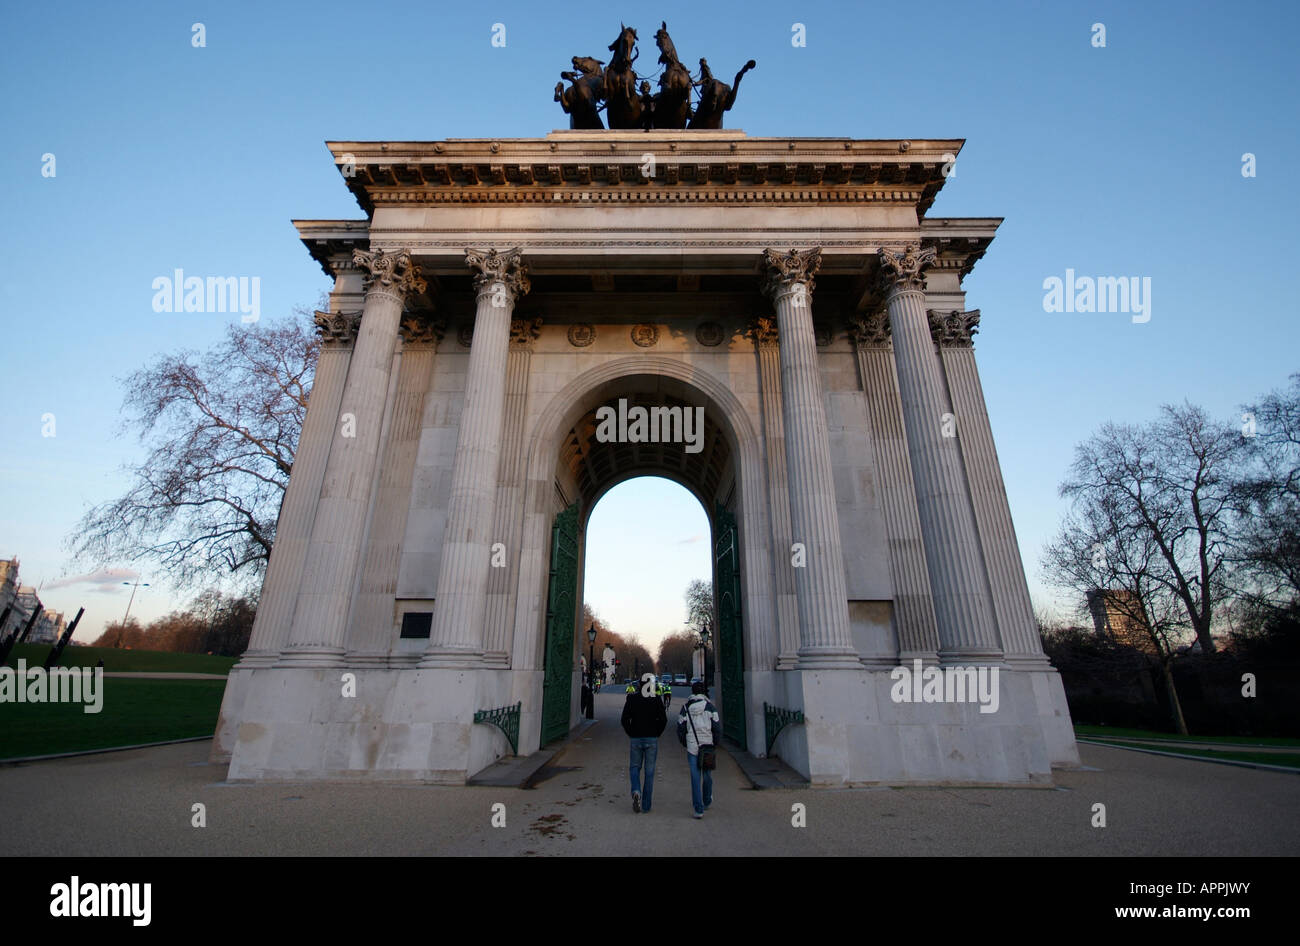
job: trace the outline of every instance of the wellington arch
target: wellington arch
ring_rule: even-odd
[[[365,217],[294,222],[304,246],[334,280],[327,311],[317,313],[321,357],[249,648],[230,675],[212,754],[233,780],[322,779],[463,783],[506,755],[528,755],[567,737],[579,717],[581,580],[586,518],[604,491],[635,475],[668,476],[701,500],[712,526],[718,657],[714,692],[732,753],[778,756],[816,786],[887,784],[1049,784],[1052,767],[1079,764],[1062,683],[1041,649],[973,352],[981,311],[968,307],[962,281],[991,246],[1000,219],[928,216],[960,140],[753,137],[717,129],[561,130],[536,138],[329,143],[335,162]],[[698,450],[676,437],[600,436],[597,411],[620,404],[668,419],[700,411]],[[997,700],[920,699],[900,673],[995,680]],[[997,344],[997,314],[983,318],[989,344]]]

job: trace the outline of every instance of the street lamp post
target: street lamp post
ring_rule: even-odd
[[[706,617],[702,620],[700,633],[701,641],[701,648],[703,652],[703,678],[706,688],[710,688],[711,684],[708,674],[707,651],[711,633],[711,624],[710,619]]]
[[[123,581],[122,585],[132,585],[132,591],[123,620],[123,626],[129,617],[129,612],[132,605],[136,589],[141,586],[149,587],[149,583],[144,583],[137,580],[135,583]]]
[[[597,633],[594,623],[589,628],[587,634],[589,641],[588,684],[591,691],[591,697],[588,703],[587,714],[587,719],[594,719],[594,700],[596,692],[595,681],[594,648],[594,643]]]

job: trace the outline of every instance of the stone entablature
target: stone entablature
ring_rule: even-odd
[[[476,203],[563,203],[570,200],[676,204],[684,201],[795,205],[829,202],[911,203],[925,213],[944,181],[944,168],[962,148],[963,139],[891,140],[752,138],[737,131],[614,132],[556,131],[542,139],[450,139],[438,142],[329,142],[345,182],[368,213],[381,204]]]

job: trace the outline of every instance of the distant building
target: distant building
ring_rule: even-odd
[[[1141,599],[1134,593],[1127,590],[1115,590],[1093,589],[1087,595],[1088,606],[1093,618],[1095,632],[1100,636],[1107,636],[1122,644],[1152,655],[1158,655],[1158,650],[1152,637],[1148,620]]]
[[[0,560],[0,614],[7,607],[13,605],[18,589],[18,579],[19,561],[16,556],[10,560]],[[0,627],[0,637],[7,635],[18,620],[17,616],[11,611],[9,616]]]

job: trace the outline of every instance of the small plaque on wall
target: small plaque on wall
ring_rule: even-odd
[[[428,639],[431,634],[431,612],[407,612],[402,615],[400,638],[421,638]]]

